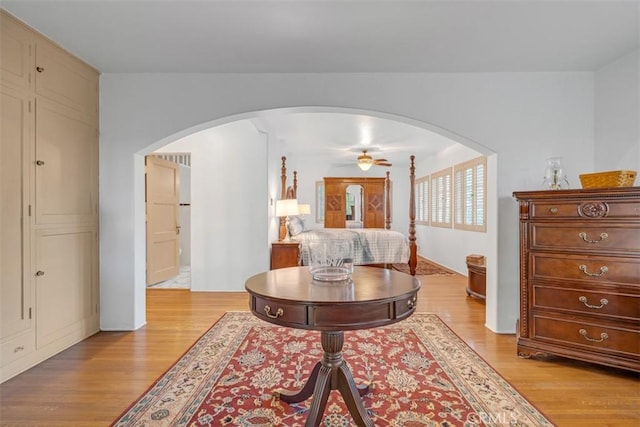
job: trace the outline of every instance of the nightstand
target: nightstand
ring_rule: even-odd
[[[293,241],[277,241],[272,243],[271,250],[271,270],[288,267],[298,266],[299,252],[299,242]]]

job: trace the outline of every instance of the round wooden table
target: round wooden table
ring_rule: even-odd
[[[324,353],[322,360],[317,363],[303,388],[296,392],[274,392],[275,396],[288,403],[300,402],[314,396],[305,426],[319,426],[331,390],[339,390],[350,413],[359,426],[374,426],[365,410],[361,397],[369,391],[369,386],[357,386],[350,370],[342,357],[342,349],[345,331],[385,326],[402,320],[410,316],[415,310],[420,283],[415,277],[394,270],[372,267],[356,266],[350,280],[346,282],[317,282],[312,279],[307,267],[294,267],[274,270],[258,274],[248,279],[244,285],[250,296],[250,308],[254,315],[263,320],[280,326],[321,331],[321,342]]]

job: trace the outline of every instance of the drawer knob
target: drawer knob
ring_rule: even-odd
[[[549,209],[549,212],[553,214],[554,214],[558,213],[559,209],[557,207],[553,207]]]
[[[278,308],[275,314],[271,314],[271,309],[269,305],[266,305],[264,308],[265,314],[266,312],[267,317],[272,318],[274,319],[284,315],[284,312],[282,308]]]
[[[579,329],[579,334],[584,337],[586,341],[593,342],[602,342],[607,339],[608,339],[609,335],[605,332],[600,333],[600,339],[596,339],[588,337],[587,335],[587,331],[584,329]]]
[[[607,305],[608,304],[608,300],[604,298],[603,297],[600,301],[600,305],[598,306],[589,304],[586,296],[579,296],[579,301],[583,303],[586,307],[593,309],[600,309]]]
[[[580,265],[579,268],[585,275],[592,277],[599,277],[603,276],[607,271],[608,273],[608,267],[606,266],[602,266],[599,273],[591,273],[587,271],[587,269],[586,265]]]
[[[602,241],[608,238],[609,237],[607,233],[604,233],[604,232],[600,234],[600,239],[598,240],[591,240],[587,238],[587,233],[585,232],[580,232],[578,235],[582,240],[588,243],[597,243]]]

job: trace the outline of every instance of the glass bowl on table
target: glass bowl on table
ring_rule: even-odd
[[[335,282],[349,280],[353,271],[353,247],[352,242],[344,240],[323,240],[309,242],[309,270],[314,280],[325,282]]]

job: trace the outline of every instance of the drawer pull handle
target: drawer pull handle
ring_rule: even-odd
[[[553,214],[554,214],[558,213],[559,209],[557,207],[553,207],[549,209],[549,212]]]
[[[284,312],[282,308],[278,308],[275,314],[271,314],[271,310],[270,306],[266,305],[264,308],[265,314],[266,312],[267,317],[275,319],[279,317],[284,315]]]
[[[583,296],[579,296],[579,301],[583,303],[586,307],[594,309],[600,309],[607,305],[608,304],[608,300],[604,298],[603,297],[600,301],[600,305],[599,306],[587,304],[587,297]]]
[[[14,353],[16,353],[24,350],[24,346],[19,346],[14,349]]]
[[[408,308],[414,308],[417,304],[417,298],[418,297],[414,296],[408,300],[407,303]]]
[[[595,277],[599,277],[603,276],[607,271],[608,273],[608,267],[606,266],[602,266],[599,273],[591,273],[587,271],[587,269],[586,265],[580,265],[579,268],[582,272],[588,276]]]
[[[602,241],[608,238],[609,237],[607,233],[601,233],[600,235],[600,239],[598,240],[591,240],[587,238],[587,233],[585,232],[581,232],[577,235],[584,241],[588,243],[597,243]]]
[[[596,339],[588,337],[587,335],[587,331],[584,329],[579,329],[579,334],[584,337],[587,341],[594,342],[602,342],[607,339],[608,339],[609,335],[605,332],[600,333],[600,339]]]

